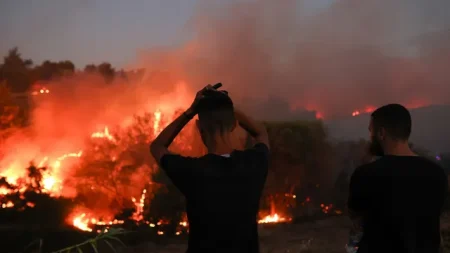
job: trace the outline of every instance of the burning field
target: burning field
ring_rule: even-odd
[[[119,227],[131,230],[143,229],[155,237],[182,237],[188,234],[189,227],[184,211],[183,198],[159,169],[149,152],[149,145],[155,136],[188,105],[193,93],[184,82],[177,82],[167,91],[150,92],[142,87],[142,82],[113,84],[112,87],[86,88],[88,83],[98,81],[97,76],[80,76],[63,79],[31,92],[31,124],[24,128],[9,128],[3,132],[0,165],[0,215],[3,231],[18,230],[39,234],[38,230],[77,230],[82,233],[95,235]],[[296,124],[268,124],[272,142],[278,143],[273,150],[274,158],[271,168],[284,167],[269,176],[259,220],[259,224],[290,223],[298,217],[317,215],[340,215],[342,213],[331,204],[324,204],[307,194],[315,192],[322,180],[318,173],[329,168],[326,163],[314,164],[316,171],[306,170],[315,161],[307,161],[291,151],[310,146],[313,152],[327,156],[330,152],[321,122]],[[183,155],[198,156],[204,154],[205,150],[192,121],[174,141],[170,149]],[[233,146],[239,150],[252,142],[242,129],[237,129],[234,135]],[[315,185],[308,191],[300,190],[299,178],[309,179],[303,183]],[[74,81],[78,82],[78,86],[69,92],[61,86]],[[306,139],[291,140],[293,135],[310,136]],[[92,99],[77,105],[85,96]],[[148,91],[146,97],[137,91]],[[299,177],[291,178],[296,172]],[[26,240],[32,241],[33,236]]]
[[[66,223],[84,231],[93,232],[95,227],[122,224],[124,220],[117,219],[116,215],[125,209],[134,210],[128,218],[138,222],[143,222],[152,227],[169,222],[162,219],[152,221],[144,219],[145,211],[152,201],[154,194],[168,182],[158,180],[159,172],[156,164],[149,154],[148,149],[148,144],[178,113],[174,111],[162,111],[158,108],[155,112],[133,117],[129,126],[121,128],[114,126],[116,130],[110,130],[110,126],[105,126],[101,130],[87,135],[84,139],[84,145],[74,152],[64,152],[59,148],[52,149],[47,154],[43,154],[34,146],[31,137],[24,142],[12,144],[14,148],[9,150],[3,155],[1,176],[1,208],[6,209],[15,209],[21,211],[28,208],[34,208],[37,203],[28,200],[25,195],[31,192],[48,196],[52,198],[70,198],[77,202],[66,219]],[[190,123],[175,140],[172,148],[178,152],[187,155],[201,155],[204,151],[196,131]],[[291,217],[286,217],[278,213],[272,199],[268,214],[261,216],[260,223],[274,223],[291,221]],[[241,134],[235,144],[242,149],[247,137]],[[287,199],[296,200],[296,195],[288,193],[283,196]],[[333,205],[327,206],[322,204],[321,208],[326,212]],[[183,227],[187,226],[185,219],[178,221]],[[302,203],[308,203],[311,199],[307,197]]]
[[[45,61],[39,65],[33,65],[31,60],[22,58],[17,49],[10,50],[0,67],[0,231],[26,231],[33,236],[18,236],[12,244],[22,246],[54,232],[68,231],[79,236],[93,236],[116,227],[146,232],[129,242],[136,245],[139,239],[157,241],[166,238],[184,238],[190,229],[185,216],[183,198],[157,166],[149,152],[149,145],[158,133],[190,104],[196,90],[208,83],[223,82],[236,104],[256,118],[267,121],[271,145],[270,169],[262,200],[259,222],[262,229],[277,230],[305,220],[341,215],[344,211],[348,173],[364,160],[364,142],[338,144],[331,142],[322,121],[366,114],[383,104],[397,102],[413,108],[434,104],[449,104],[448,92],[449,72],[445,70],[448,65],[448,43],[440,37],[450,34],[447,30],[426,34],[412,43],[405,34],[405,42],[394,45],[384,43],[395,39],[406,27],[390,25],[395,21],[416,28],[416,17],[411,14],[414,6],[401,1],[337,1],[313,16],[303,11],[303,1],[286,1],[281,4],[267,0],[222,2],[202,0],[188,27],[193,36],[176,48],[158,48],[140,51],[137,60],[126,70],[116,70],[109,63],[89,64],[81,71],[70,61]],[[199,156],[206,152],[192,121],[174,141],[171,149],[184,155]],[[234,134],[233,147],[240,149],[252,144],[245,132],[238,128]],[[416,48],[416,56],[401,54],[400,49],[407,46]],[[64,247],[73,241],[59,240]]]

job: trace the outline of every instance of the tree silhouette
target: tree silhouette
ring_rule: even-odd
[[[98,66],[98,70],[99,74],[101,74],[104,78],[106,82],[111,82],[113,79],[115,75],[115,70],[110,63],[104,62]]]
[[[24,121],[20,114],[20,108],[15,102],[13,98],[11,93],[8,88],[5,81],[0,82],[0,141],[8,136],[10,132],[14,131],[17,128],[22,126]]]
[[[84,72],[92,74],[97,72],[97,66],[93,64],[89,64],[85,66],[84,71]]]
[[[70,61],[66,61],[54,62],[47,60],[40,64],[42,65],[36,66],[33,70],[33,81],[37,81],[41,80],[46,81],[50,80],[54,78],[70,75],[74,73],[75,71],[75,65]]]
[[[23,92],[27,90],[30,86],[31,82],[30,81],[30,70],[33,64],[33,62],[29,59],[23,59],[17,47],[10,50],[7,56],[4,57],[4,61],[2,66],[1,71],[0,79],[5,80],[8,86],[12,92]]]
[[[107,62],[104,62],[97,66],[93,64],[89,64],[85,66],[84,71],[85,73],[92,74],[99,74],[103,77],[106,82],[111,82],[116,76],[116,71],[112,66],[111,64]]]

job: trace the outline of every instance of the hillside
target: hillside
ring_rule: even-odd
[[[411,141],[417,145],[436,153],[450,151],[450,105],[435,105],[411,110],[413,126]],[[370,118],[370,114],[366,114],[355,117],[351,117],[330,121],[326,121],[325,124],[331,137],[335,139],[344,140],[356,140],[362,138],[368,138],[368,126]]]

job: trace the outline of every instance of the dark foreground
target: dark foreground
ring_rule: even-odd
[[[289,224],[270,226],[261,226],[260,231],[261,253],[345,253],[345,246],[350,225],[348,218],[342,216],[340,217],[333,217],[323,220],[298,224]],[[148,243],[133,247],[130,247],[122,252],[131,253],[145,253],[149,252],[156,253],[181,253],[185,252],[186,244],[182,243],[163,245],[158,245],[151,243]],[[450,252],[450,217],[445,217],[442,222],[444,241],[446,252]]]
[[[281,252],[285,253],[306,252],[325,252],[323,253],[345,252],[344,248],[346,241],[348,228],[350,225],[348,221],[345,217],[334,217],[323,220],[298,224],[288,224],[266,225],[260,227],[260,231],[261,253],[276,253]],[[147,243],[128,249],[124,252],[129,253],[142,253],[146,252],[167,253],[180,253],[184,252],[186,248],[186,244],[171,244],[163,246],[159,246],[151,243]]]
[[[276,224],[260,225],[260,231],[261,253],[345,253],[345,246],[350,225],[348,218],[344,216],[332,217],[320,220],[303,222],[295,224]],[[186,249],[186,237],[182,236],[171,239],[161,237],[152,239],[153,242],[142,242],[144,238],[135,239],[140,235],[135,234],[131,240],[125,240],[129,246],[124,248],[119,245],[114,243],[114,247],[117,253],[184,253]],[[450,252],[450,216],[447,216],[442,219],[442,226],[444,241],[446,252]],[[107,247],[99,247],[99,253],[108,253],[115,252]],[[93,252],[92,248],[84,248],[83,253]],[[6,237],[1,240],[6,240]],[[76,250],[71,252],[77,252]]]

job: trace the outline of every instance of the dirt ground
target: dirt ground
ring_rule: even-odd
[[[260,226],[260,244],[262,253],[345,253],[345,245],[347,242],[350,223],[347,217],[333,217],[328,219],[298,224],[281,224]],[[186,244],[182,243],[164,245],[156,245],[151,243],[147,243],[126,250],[127,253],[145,253],[149,252],[160,253],[184,253],[186,249]],[[450,216],[446,216],[442,221],[442,225],[444,241],[446,248],[446,252],[450,252]]]
[[[286,224],[266,225],[260,226],[260,244],[262,253],[295,253],[299,252],[304,253],[339,253],[345,253],[344,247],[347,241],[348,228],[350,225],[347,217],[335,217],[324,220],[299,224]],[[184,253],[186,249],[186,244],[182,244],[156,245],[151,243],[147,243],[126,250],[127,253],[144,253],[148,252],[163,253]]]

